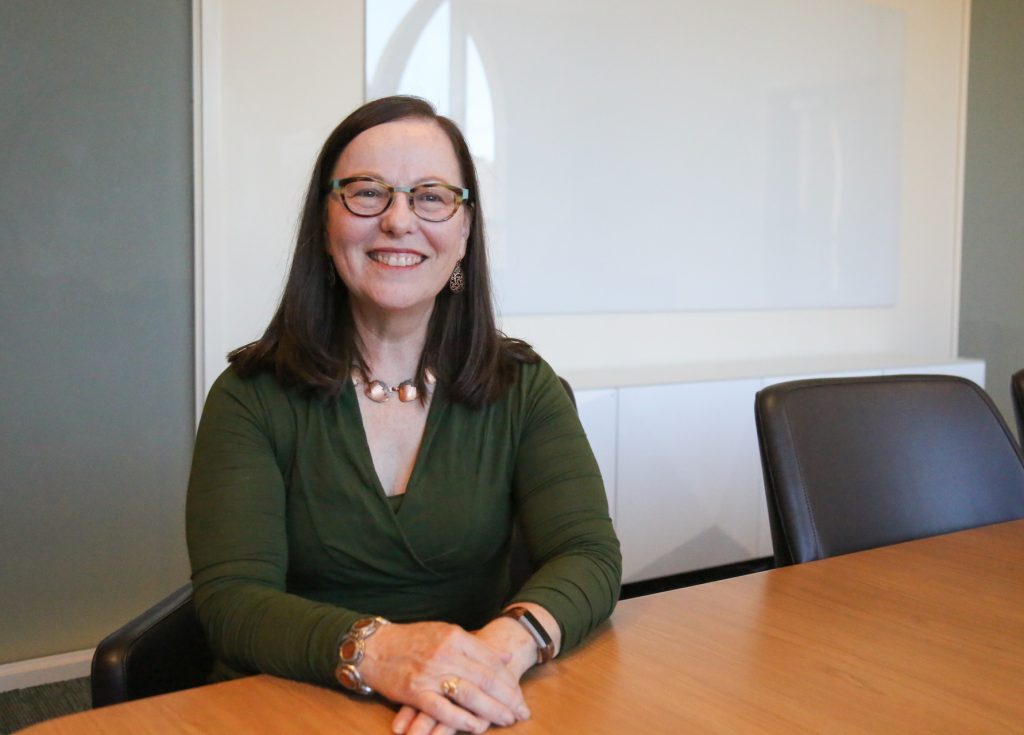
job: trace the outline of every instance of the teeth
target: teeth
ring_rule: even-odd
[[[389,266],[406,267],[416,265],[424,260],[424,256],[410,253],[386,253],[372,252],[369,256],[371,259]]]

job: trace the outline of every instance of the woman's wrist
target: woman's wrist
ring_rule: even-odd
[[[507,655],[508,660],[505,666],[518,678],[537,663],[536,645],[531,636],[514,620],[505,616],[500,616],[488,622],[483,628],[476,631],[476,635],[497,651]]]
[[[504,610],[500,615],[516,621],[529,635],[536,647],[538,665],[545,663],[555,657],[555,644],[540,620],[524,605],[515,605]]]
[[[514,608],[523,608],[532,614],[533,626],[524,626],[520,620],[515,620],[530,636],[536,646],[541,644],[530,627],[537,627],[542,629],[551,642],[550,656],[545,656],[546,659],[557,657],[561,648],[562,633],[560,625],[553,615],[545,608],[539,604],[530,602],[513,601],[506,606],[502,613],[504,615]]]
[[[491,646],[508,654],[511,658],[507,667],[518,677],[541,661],[557,655],[560,643],[560,629],[554,618],[542,607],[534,603],[516,602],[511,604],[498,616],[477,632]],[[522,613],[510,614],[509,611],[519,608],[527,610],[532,622],[528,621],[529,625],[524,625]],[[536,637],[530,627],[543,629],[544,634]],[[544,646],[548,652],[542,656],[540,652],[540,645]],[[550,648],[543,638],[545,634],[550,640]]]
[[[366,683],[360,665],[364,662],[366,641],[384,626],[390,622],[380,616],[360,618],[353,622],[341,640],[338,652],[338,663],[335,672],[335,678],[344,688],[350,691],[367,696],[373,694],[374,690]]]

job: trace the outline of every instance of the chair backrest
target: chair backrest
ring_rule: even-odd
[[[92,661],[91,682],[93,708],[198,686],[206,683],[213,664],[213,657],[194,609],[191,584],[187,584],[124,626],[108,636],[98,645]]]
[[[982,525],[1024,517],[1024,461],[997,409],[983,390],[970,381],[950,376],[922,375],[792,381],[771,386],[757,393],[755,411],[776,565],[798,563]]]
[[[576,407],[576,401],[574,393],[570,385],[566,379],[559,377],[559,379],[573,406]]]
[[[1018,442],[1024,448],[1024,368],[1011,375],[1011,390],[1018,431]]]

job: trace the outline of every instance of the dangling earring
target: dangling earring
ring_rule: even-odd
[[[461,260],[457,262],[457,263],[449,279],[449,288],[452,293],[459,293],[463,291],[465,287],[465,277],[461,267]]]
[[[336,270],[333,262],[329,256],[328,259],[328,266],[327,279],[328,287],[332,289],[335,287],[337,278],[336,274]]]

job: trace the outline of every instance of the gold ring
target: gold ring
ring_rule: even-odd
[[[453,678],[444,680],[441,684],[441,691],[444,696],[452,700],[457,699],[459,688],[459,678]]]

